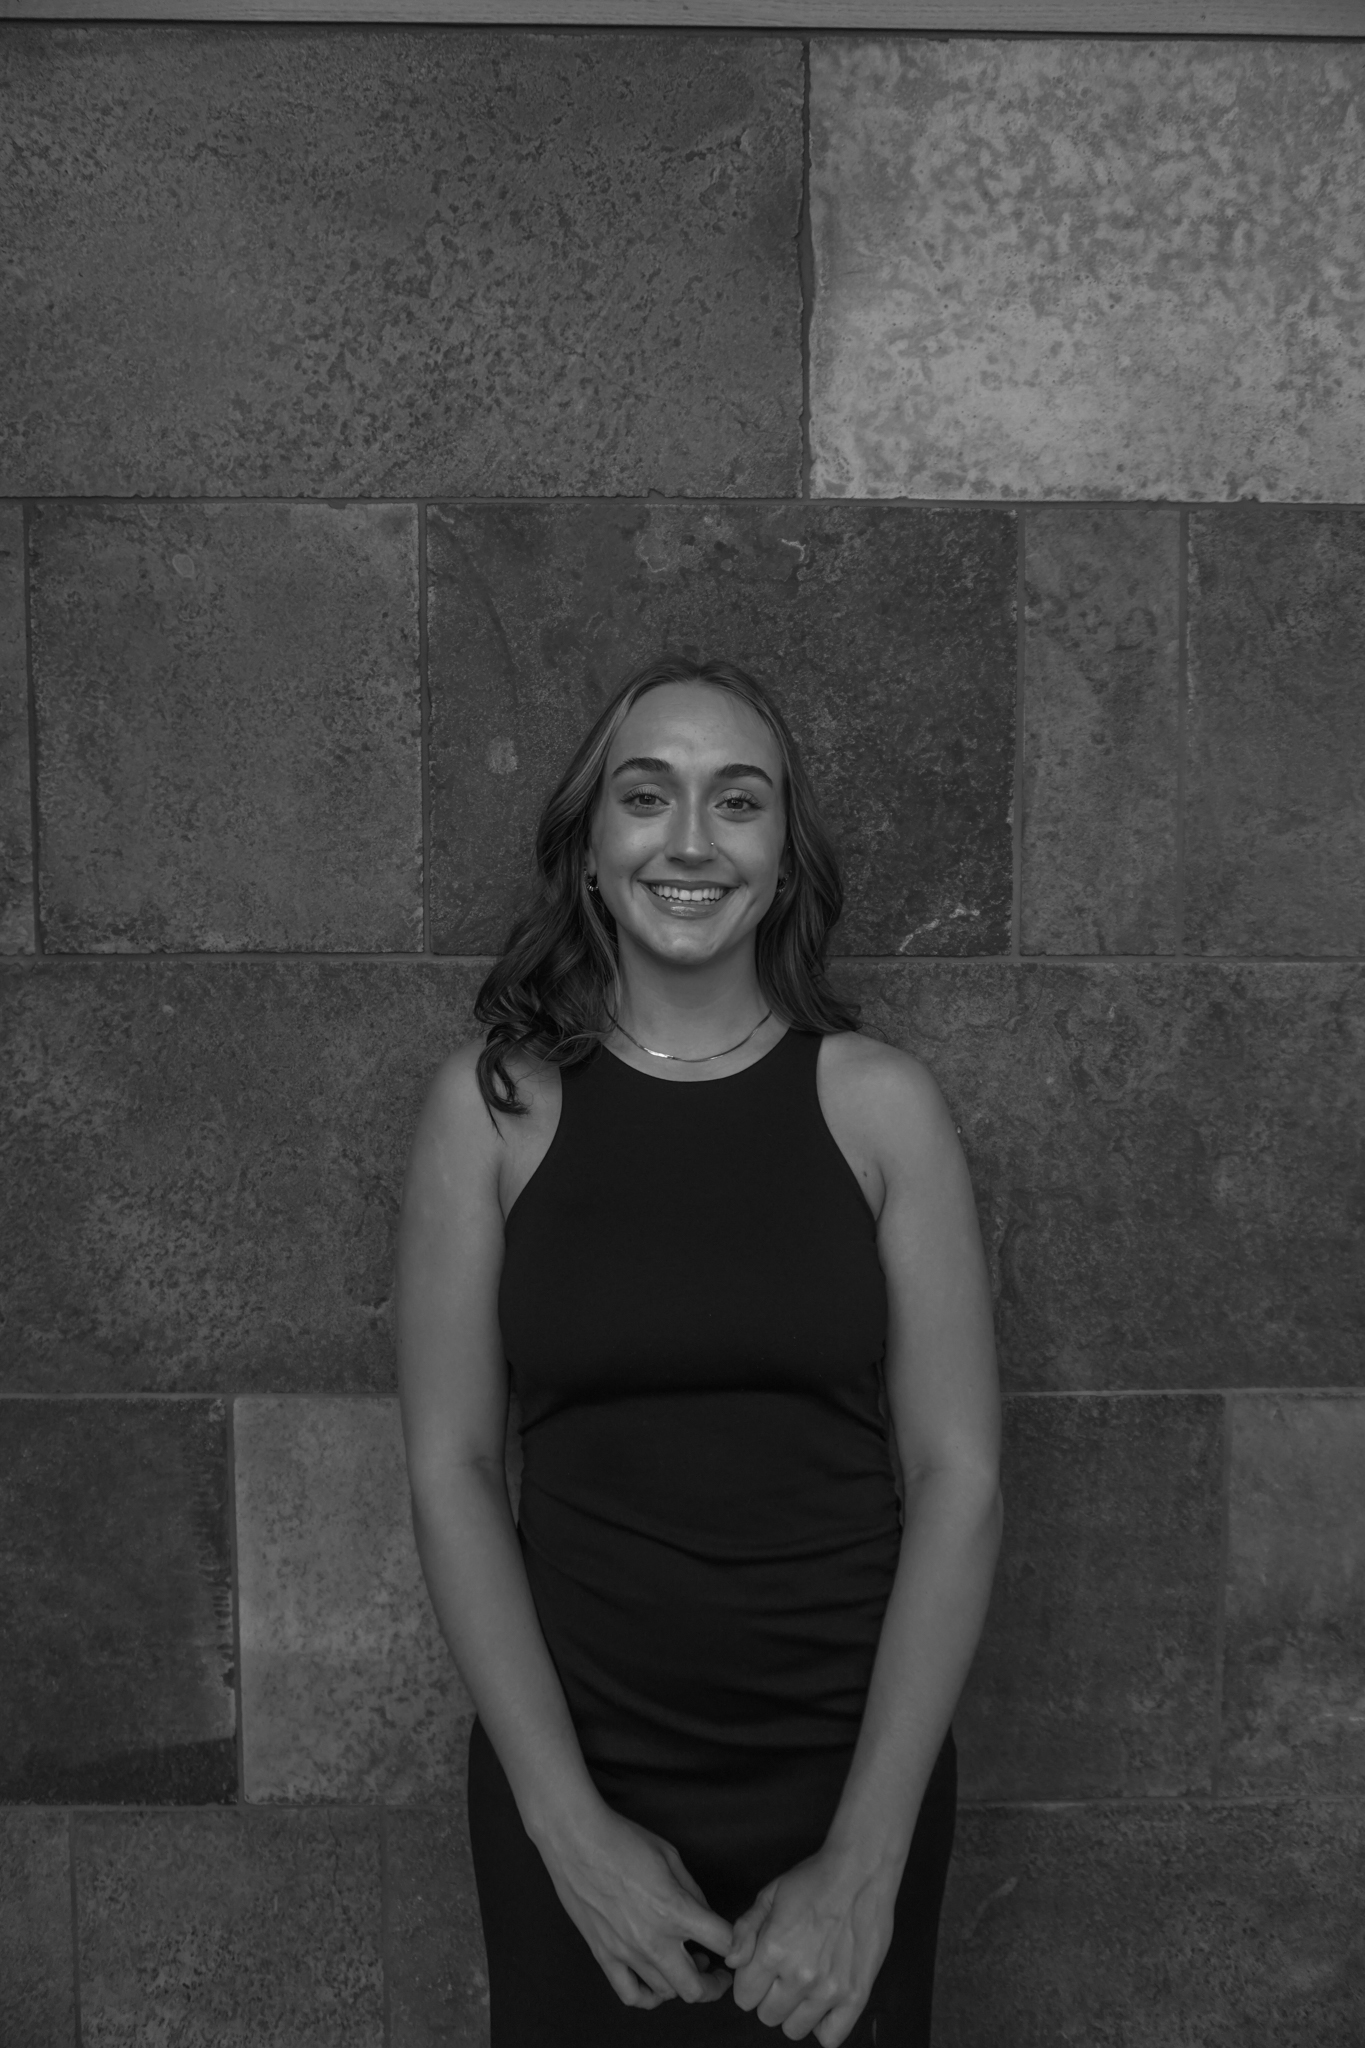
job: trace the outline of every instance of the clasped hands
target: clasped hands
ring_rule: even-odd
[[[675,1996],[697,2003],[723,1997],[732,1986],[736,2003],[794,2042],[812,2036],[824,2048],[840,2048],[859,2019],[890,1943],[899,1870],[865,1866],[826,1847],[771,1881],[731,1926],[711,1910],[670,1842],[612,1812],[590,1845],[550,1864],[557,1891],[623,2003],[649,2009]],[[725,1967],[702,1970],[685,1944],[693,1944],[721,1958]]]
[[[734,1923],[734,1943],[723,1959],[732,1971],[735,2002],[794,2041],[813,2035],[823,2048],[840,2048],[860,2017],[891,1942],[898,1873],[865,1871],[825,1850],[802,1861],[763,1888],[752,1905]]]

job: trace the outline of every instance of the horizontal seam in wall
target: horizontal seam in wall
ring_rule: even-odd
[[[656,508],[710,504],[804,510],[813,507],[884,507],[890,509],[1025,511],[1149,510],[1154,512],[1219,513],[1268,517],[1283,512],[1365,512],[1365,500],[1183,500],[1160,498],[953,497],[796,495],[737,496],[718,491],[663,495],[645,489],[604,494],[472,495],[413,492],[392,496],[347,496],[323,492],[315,494],[130,493],[14,492],[0,494],[0,504],[28,504],[37,509],[65,506],[121,507],[274,505],[347,509],[353,507],[428,507],[438,512],[444,507],[505,509],[640,504]]]
[[[988,966],[1014,970],[1082,967],[1117,970],[1133,966],[1169,967],[1181,971],[1234,966],[1261,967],[1365,966],[1365,954],[1118,954],[1024,955],[1017,959],[1008,954],[878,954],[834,955],[827,964],[830,972],[867,965],[894,965],[908,970],[960,966]],[[122,965],[197,964],[214,967],[242,964],[364,964],[399,967],[477,968],[486,972],[499,956],[409,952],[331,952],[300,950],[242,951],[131,951],[0,955],[0,970],[57,972],[97,963],[111,969]]]
[[[1365,1810],[1365,1792],[1280,1791],[1252,1794],[1224,1795],[1196,1794],[1100,1794],[1075,1797],[998,1800],[958,1799],[958,1813],[1045,1812],[1133,1809],[1263,1810],[1305,1805]],[[279,1800],[196,1805],[192,1803],[0,1804],[0,1812],[31,1812],[73,1816],[110,1815],[141,1816],[218,1813],[231,1820],[241,1816],[315,1812],[327,1815],[379,1816],[384,1813],[449,1815],[448,1803],[434,1797],[426,1801],[391,1801],[353,1802],[318,1799],[299,1801]]]
[[[1024,1388],[1003,1388],[1005,1402],[1039,1400],[1226,1399],[1365,1399],[1365,1386],[1327,1383],[1307,1386],[1292,1384],[1250,1384],[1199,1386]],[[44,1391],[40,1389],[0,1389],[0,1401],[76,1402],[80,1401],[141,1402],[172,1401],[192,1402],[287,1401],[397,1402],[397,1391],[381,1392],[351,1389],[297,1388],[236,1390],[208,1389]]]

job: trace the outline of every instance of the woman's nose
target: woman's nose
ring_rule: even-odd
[[[676,808],[668,849],[670,856],[695,861],[707,860],[713,850],[710,834],[707,827],[705,799],[699,795],[694,798],[685,798]]]

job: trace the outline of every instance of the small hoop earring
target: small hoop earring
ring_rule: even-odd
[[[590,894],[596,895],[600,895],[600,888],[596,875],[588,875],[586,878],[586,885]]]
[[[788,886],[788,878],[784,875],[779,875],[776,886],[776,893],[781,893]]]

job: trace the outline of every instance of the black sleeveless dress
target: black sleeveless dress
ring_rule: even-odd
[[[714,1911],[733,1920],[769,1881],[821,1846],[847,1777],[898,1555],[900,1518],[881,1384],[887,1302],[873,1216],[821,1113],[815,1080],[820,1037],[792,1031],[741,1074],[686,1084],[640,1073],[604,1050],[564,1075],[561,1118],[548,1152],[508,1214],[499,1308],[505,1351],[522,1410],[524,1466],[518,1533],[533,1598],[591,1776],[610,1807],[672,1841]],[[623,2006],[558,1897],[481,1723],[474,1723],[469,1756],[469,1829],[488,1959],[493,2048],[754,2048],[779,2036],[728,1996],[698,2007],[676,1998],[648,2011]],[[848,2048],[927,2048],[937,1919],[953,1834],[956,1781],[951,1734],[931,1775],[898,1898],[893,1943]]]

